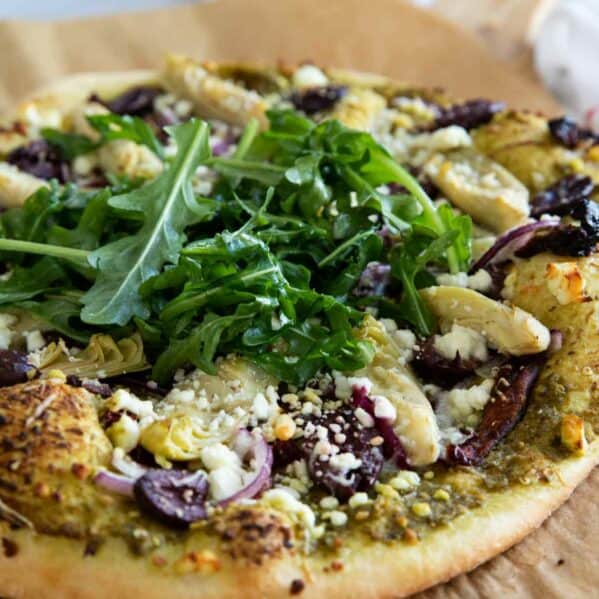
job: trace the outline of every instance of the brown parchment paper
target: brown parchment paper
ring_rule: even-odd
[[[481,96],[505,100],[511,105],[559,114],[560,108],[536,82],[490,56],[475,36],[452,26],[430,13],[420,11],[397,0],[222,0],[189,7],[62,23],[12,22],[0,23],[0,113],[28,92],[59,77],[83,71],[118,70],[158,66],[165,51],[185,52],[200,58],[298,61],[309,59],[322,63],[383,73],[418,84],[443,86],[459,97]],[[599,596],[599,512],[594,497],[599,495],[599,471],[577,489],[572,499],[532,535],[511,550],[471,572],[419,595],[419,599],[532,598],[555,599]]]

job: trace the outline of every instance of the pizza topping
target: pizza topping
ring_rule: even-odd
[[[597,138],[591,130],[582,128],[573,120],[568,117],[562,117],[549,120],[548,123],[549,130],[553,138],[567,148],[572,149],[576,147],[580,142],[588,140],[592,143],[596,143]]]
[[[480,464],[498,442],[506,436],[515,426],[521,418],[526,408],[528,398],[540,372],[541,362],[537,359],[523,365],[515,363],[503,366],[500,370],[497,379],[491,392],[492,401],[487,401],[481,420],[474,433],[470,438],[458,445],[448,445],[446,452],[446,460],[452,464],[475,465]]]
[[[478,127],[489,122],[495,114],[504,110],[506,105],[501,102],[491,101],[483,99],[476,99],[459,104],[455,104],[448,107],[440,108],[434,124],[434,128],[440,128],[447,127],[451,125],[458,125],[468,130],[474,128]]]
[[[584,200],[588,200],[596,187],[590,177],[581,175],[570,175],[560,179],[555,183],[534,196],[531,201],[531,216],[538,218],[544,214],[564,215],[570,213],[573,206]]]
[[[37,373],[36,369],[28,360],[26,355],[19,351],[6,349],[0,349],[0,387],[4,387],[14,385],[28,381]]]
[[[538,233],[546,233],[559,226],[559,220],[556,218],[536,221],[511,229],[499,237],[495,242],[474,264],[471,269],[471,272],[482,270],[496,264],[500,264],[509,260],[512,260],[518,251],[526,247],[529,242],[534,239]]]
[[[343,97],[347,94],[347,87],[336,85],[324,85],[326,86],[311,87],[293,92],[290,99],[295,108],[302,111],[308,115],[329,110]]]
[[[341,500],[346,501],[355,491],[366,491],[372,487],[383,465],[383,455],[380,447],[371,443],[379,433],[376,429],[365,427],[360,423],[350,407],[346,406],[333,411],[324,411],[321,417],[303,416],[303,436],[284,444],[292,444],[293,448],[291,452],[284,446],[277,452],[279,459],[284,455],[289,459],[306,459],[310,476],[316,484],[324,488]]]
[[[568,215],[579,222],[579,225],[567,224],[562,224],[558,227],[554,227],[547,231],[547,234],[534,236],[525,246],[518,251],[517,255],[521,257],[530,257],[539,253],[548,251],[563,256],[588,256],[595,250],[599,241],[599,206],[594,200],[582,200],[572,206]]]
[[[188,525],[199,520],[205,519],[207,515],[206,506],[206,500],[208,492],[208,482],[203,471],[191,472],[184,470],[172,470],[154,469],[148,471],[134,483],[134,494],[138,505],[151,516],[155,517],[169,525],[177,527]]]
[[[475,330],[486,337],[490,345],[503,353],[514,356],[539,353],[547,349],[550,341],[550,334],[548,329],[529,313],[517,307],[504,304],[486,297],[479,293],[469,289],[438,286],[422,290],[421,294],[439,319],[442,325],[449,326],[454,323]]]
[[[71,175],[68,164],[64,159],[59,150],[44,140],[34,140],[26,145],[17,148],[10,153],[6,159],[8,163],[16,166],[22,171],[44,180],[56,179],[63,184],[71,179]]]
[[[486,340],[482,339],[484,346],[484,359],[469,355],[465,355],[468,351],[463,353],[461,345],[453,348],[449,356],[441,354],[437,347],[438,336],[433,336],[418,344],[418,348],[414,355],[413,367],[423,379],[446,388],[451,387],[460,381],[472,375],[477,367],[486,359],[487,353]],[[454,329],[460,325],[452,325]]]
[[[144,117],[151,113],[154,108],[154,103],[156,99],[163,91],[160,87],[154,86],[137,86],[130,89],[105,103],[105,104],[110,111],[121,115],[128,115]]]

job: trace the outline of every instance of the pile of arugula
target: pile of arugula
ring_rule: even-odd
[[[179,367],[193,365],[214,373],[214,356],[234,352],[250,357],[282,381],[300,385],[323,368],[351,371],[366,365],[373,355],[371,345],[354,337],[353,330],[362,320],[366,303],[413,327],[422,336],[431,334],[435,323],[416,289],[434,282],[429,267],[455,272],[467,270],[470,259],[470,218],[455,214],[447,204],[435,205],[415,180],[369,134],[352,130],[333,120],[317,124],[291,110],[269,112],[270,130],[260,133],[256,122],[249,123],[231,158],[210,156],[208,124],[195,119],[167,130],[178,150],[159,176],[150,182],[114,181],[108,187],[94,191],[53,184],[36,192],[21,206],[1,214],[0,258],[12,269],[12,276],[0,283],[0,305],[30,312],[69,338],[82,343],[94,332],[106,332],[117,338],[138,329],[154,365],[153,379],[165,384]],[[110,114],[89,121],[102,134],[99,142],[54,131],[43,134],[70,159],[118,136],[146,144],[164,159],[163,146],[139,120]],[[393,291],[384,297],[359,298],[352,293],[366,265],[373,260],[391,264]],[[209,199],[193,193],[192,180],[200,164],[221,174]],[[402,193],[382,193],[380,185],[391,184]]]

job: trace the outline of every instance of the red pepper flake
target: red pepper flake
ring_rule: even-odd
[[[305,584],[303,580],[299,579],[295,579],[291,582],[290,589],[290,593],[291,595],[295,595],[299,594],[304,590],[305,586]]]
[[[339,571],[343,570],[344,566],[342,562],[338,561],[334,561],[331,563],[331,567],[333,571]]]

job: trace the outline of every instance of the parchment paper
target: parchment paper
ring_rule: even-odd
[[[474,36],[451,26],[440,19],[395,0],[222,0],[197,6],[65,23],[0,23],[0,111],[39,86],[67,74],[92,70],[116,70],[158,66],[165,51],[178,51],[204,58],[250,59],[263,61],[312,59],[321,63],[381,72],[418,84],[443,86],[459,97],[487,97],[501,99],[516,107],[526,107],[555,114],[561,110],[540,85],[492,58]],[[595,472],[575,493],[574,497],[524,542],[474,571],[420,595],[420,599],[531,598],[593,597],[599,595],[599,569],[595,565],[599,556],[599,516],[594,497],[599,494],[599,472]]]

